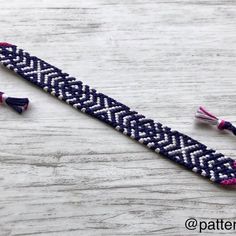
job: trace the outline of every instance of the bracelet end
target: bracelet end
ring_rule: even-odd
[[[12,46],[12,44],[5,42],[0,42],[0,47],[3,47]]]
[[[221,181],[220,184],[225,185],[236,185],[236,178],[231,178],[233,179],[229,179]]]

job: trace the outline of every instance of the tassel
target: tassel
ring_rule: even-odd
[[[27,98],[20,98],[8,97],[5,93],[1,92],[0,93],[0,103],[4,103],[6,104],[20,114],[24,111],[27,110],[29,102],[29,99]]]
[[[236,134],[236,128],[231,122],[223,120],[218,118],[214,115],[207,111],[206,109],[201,106],[200,106],[197,111],[195,115],[196,118],[206,123],[208,123],[212,125],[217,125],[217,128],[221,130],[227,130],[231,131],[235,136]]]

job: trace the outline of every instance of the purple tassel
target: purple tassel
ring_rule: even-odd
[[[20,98],[8,97],[5,93],[1,92],[0,93],[0,103],[4,103],[6,104],[20,114],[24,111],[27,110],[29,102],[29,99],[27,98]]]

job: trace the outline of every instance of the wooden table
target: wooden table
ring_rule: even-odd
[[[53,98],[1,67],[0,74],[0,89],[10,95],[27,96],[31,101],[30,109],[21,116],[5,107],[1,107],[0,118],[1,144],[0,151],[0,236],[9,236],[38,235],[42,236],[113,235],[180,235],[184,236],[199,235],[198,230],[190,231],[185,228],[185,220],[191,217],[207,221],[219,218],[236,221],[236,212],[235,208],[236,194],[235,188],[223,188],[182,168],[154,153],[96,120],[90,118]],[[98,90],[115,98],[143,114],[187,134],[233,158],[236,158],[235,137],[210,127],[196,124],[193,117],[198,105],[202,104],[221,117],[236,123],[236,5],[234,0],[161,0],[95,0],[77,1],[59,0],[55,1],[37,0],[22,1],[16,0],[6,1],[0,0],[0,32],[1,40],[13,43],[65,70]],[[203,235],[235,235],[235,231],[208,231]]]

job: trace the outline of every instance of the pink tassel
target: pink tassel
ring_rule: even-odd
[[[221,129],[225,126],[224,125],[225,121],[218,118],[214,115],[201,106],[200,106],[197,111],[195,115],[195,117],[203,122],[208,123],[213,125],[217,125],[218,128]]]
[[[195,115],[196,118],[206,123],[208,123],[213,125],[217,125],[217,128],[221,130],[226,130],[231,131],[235,136],[236,134],[236,128],[231,122],[223,120],[218,118],[214,115],[209,112],[204,108],[201,106],[200,106]]]

